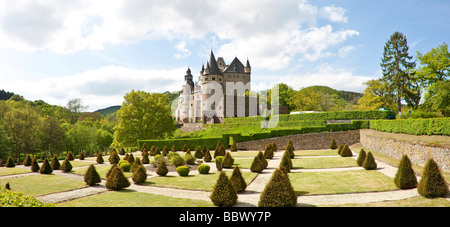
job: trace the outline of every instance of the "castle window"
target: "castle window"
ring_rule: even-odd
[[[215,80],[215,77],[212,77],[212,80]]]

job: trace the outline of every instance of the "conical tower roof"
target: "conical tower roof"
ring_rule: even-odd
[[[211,51],[210,58],[209,58],[210,74],[221,75],[222,75],[221,71],[220,71],[216,60],[212,50]]]

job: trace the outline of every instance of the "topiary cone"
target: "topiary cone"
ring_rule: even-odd
[[[343,147],[343,148],[340,153],[341,156],[344,157],[351,157],[353,156],[352,152],[349,148],[347,144],[346,143]]]
[[[169,172],[165,162],[164,163],[163,159],[160,159],[158,163],[158,168],[157,166],[156,173],[160,176],[166,176],[168,172]]]
[[[403,189],[409,189],[417,187],[417,180],[413,169],[412,168],[410,160],[407,155],[403,155],[400,161],[398,169],[394,179],[394,182],[398,188]]]
[[[423,175],[417,187],[418,193],[425,197],[430,198],[444,197],[448,194],[449,190],[446,182],[441,173],[439,168],[437,164],[433,159],[429,159],[426,164],[424,170]]]
[[[332,140],[330,144],[330,149],[334,150],[334,149],[338,148],[337,144],[334,138],[332,138]]]
[[[232,174],[230,178],[230,181],[233,186],[236,190],[238,192],[242,192],[246,190],[247,185],[242,175],[238,166],[235,166],[233,170]]]
[[[230,207],[234,205],[237,201],[238,197],[237,193],[235,189],[232,185],[225,173],[221,171],[218,179],[215,185],[214,186],[212,193],[210,196],[210,198],[214,205],[221,207]]]
[[[146,181],[147,177],[147,175],[145,167],[143,165],[139,165],[137,169],[133,172],[132,179],[135,184],[145,183],[144,182]]]
[[[363,163],[366,157],[366,153],[364,149],[362,147],[360,151],[357,159],[356,162],[358,166],[362,166]]]
[[[31,171],[34,172],[38,172],[40,169],[39,165],[38,165],[36,157],[33,157],[31,165]]]
[[[124,175],[121,168],[119,166],[115,165],[113,165],[106,180],[106,182],[105,186],[107,189],[114,190],[120,190],[122,189],[130,186],[130,182],[129,181]]]
[[[366,169],[367,170],[375,170],[377,167],[377,165],[371,152],[369,151],[363,163],[362,167]]]
[[[58,170],[60,169],[60,165],[57,155],[55,155],[52,159],[51,163],[50,164],[53,170]]]
[[[288,175],[279,169],[276,169],[273,174],[270,180],[261,194],[258,204],[259,207],[295,207],[297,203],[297,197],[289,179]]]
[[[84,176],[84,182],[88,185],[94,185],[101,182],[101,179],[93,164],[91,164],[88,168]]]
[[[41,175],[42,174],[51,174],[53,171],[52,167],[51,167],[49,162],[47,158],[44,159],[41,169],[40,170]]]

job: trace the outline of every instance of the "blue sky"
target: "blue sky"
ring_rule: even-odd
[[[190,67],[196,80],[202,64],[206,64],[211,49],[228,63],[236,56],[243,62],[248,58],[252,67],[252,89],[257,90],[269,88],[275,83],[284,82],[296,89],[313,85],[323,85],[342,90],[362,92],[365,87],[362,82],[381,77],[380,63],[384,44],[394,32],[400,31],[407,37],[411,55],[415,57],[417,51],[425,52],[445,42],[450,43],[450,1],[442,0],[380,0],[376,1],[360,0],[282,0],[226,0],[220,1],[192,0],[76,0],[20,0],[14,1],[0,0],[0,88],[20,94],[31,100],[41,99],[51,104],[64,106],[69,99],[81,98],[90,111],[114,105],[120,105],[124,95],[132,89],[159,92],[181,90],[186,69]]]

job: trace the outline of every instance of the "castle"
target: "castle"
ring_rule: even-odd
[[[236,56],[231,63],[227,65],[222,57],[216,59],[212,50],[208,61],[206,67],[202,66],[198,79],[194,84],[193,76],[189,67],[186,72],[182,93],[178,99],[178,107],[175,114],[176,120],[181,123],[193,122],[212,123],[223,123],[225,117],[235,117],[254,116],[259,114],[256,97],[251,97],[245,92],[250,92],[251,72],[250,64],[248,58],[245,67],[242,63]],[[249,106],[255,106],[255,108],[249,108]],[[246,102],[243,105],[242,101]]]

